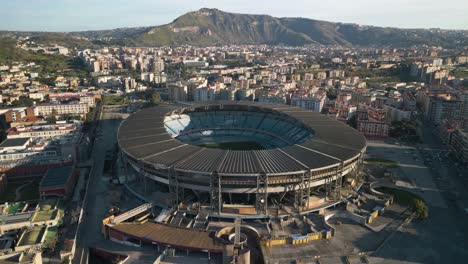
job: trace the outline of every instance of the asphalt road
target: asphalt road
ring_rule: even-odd
[[[93,170],[89,178],[89,182],[87,192],[87,203],[84,209],[84,217],[81,224],[77,241],[74,263],[87,263],[88,255],[88,248],[103,239],[101,232],[101,223],[106,214],[109,209],[108,196],[107,198],[108,179],[103,178],[103,170],[106,150],[111,148],[115,144],[117,129],[120,122],[119,114],[115,113],[108,113],[104,111],[102,118],[98,123],[95,140],[91,156],[94,166]]]
[[[137,248],[116,243],[105,239],[101,232],[103,218],[105,217],[113,202],[111,195],[109,195],[112,185],[103,173],[104,167],[105,154],[107,150],[112,148],[116,142],[118,128],[123,117],[127,115],[121,111],[126,108],[115,107],[107,107],[104,111],[96,132],[96,137],[91,156],[94,165],[94,169],[90,175],[87,193],[87,203],[84,209],[84,217],[80,229],[73,263],[89,263],[89,247],[98,247],[105,250],[117,252],[121,254],[130,255],[130,259],[125,263],[153,263],[158,255],[157,251],[154,247],[148,246]]]

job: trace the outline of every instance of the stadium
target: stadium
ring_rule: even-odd
[[[342,199],[342,189],[354,185],[359,177],[366,146],[365,138],[356,130],[334,119],[318,113],[295,107],[254,102],[220,102],[216,101],[202,104],[182,105],[161,105],[156,107],[143,109],[130,116],[121,125],[118,132],[118,142],[122,158],[130,169],[137,172],[143,179],[141,184],[145,184],[145,193],[154,190],[167,192],[171,205],[177,205],[189,197],[196,197],[191,200],[210,209],[212,214],[240,214],[267,215],[285,208],[298,212],[309,212],[319,207],[332,204]]]

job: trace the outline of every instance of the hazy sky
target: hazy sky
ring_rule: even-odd
[[[368,25],[402,27],[407,28],[427,28],[434,27],[450,29],[468,29],[468,0],[300,0],[240,0],[234,1],[220,0],[54,0],[0,0],[0,30],[49,31],[73,31],[103,29],[110,29],[119,27],[152,26],[168,23],[180,15],[203,7],[216,8],[225,11],[240,13],[261,14],[267,14],[280,17],[304,17],[329,21],[355,23]]]

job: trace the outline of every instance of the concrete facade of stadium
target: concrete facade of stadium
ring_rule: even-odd
[[[245,196],[247,201],[251,201],[258,214],[267,215],[271,200],[280,205],[287,196],[293,201],[294,206],[299,212],[308,211],[314,206],[310,193],[323,192],[323,200],[341,200],[341,189],[345,181],[352,185],[355,178],[359,177],[366,146],[365,138],[356,130],[332,118],[296,107],[249,102],[235,102],[229,101],[185,106],[175,105],[163,105],[142,110],[132,115],[121,124],[118,134],[118,143],[124,160],[143,176],[167,186],[174,205],[183,199],[183,189],[192,190],[196,195],[207,194],[213,211],[221,213],[224,204],[229,203],[230,195]],[[254,141],[263,148],[254,150],[244,149],[235,150],[203,147],[207,143],[229,143],[248,140]]]

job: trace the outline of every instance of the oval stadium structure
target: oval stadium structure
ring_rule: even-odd
[[[175,203],[181,201],[185,192],[189,191],[193,193],[216,211],[221,212],[224,205],[231,204],[251,205],[260,214],[266,214],[269,207],[288,202],[300,211],[308,211],[311,207],[311,196],[331,200],[340,198],[340,189],[347,183],[351,183],[358,173],[366,147],[366,140],[359,132],[343,123],[321,114],[292,106],[250,102],[216,102],[202,104],[184,105],[164,105],[144,109],[132,115],[121,124],[118,133],[118,142],[123,158],[141,175],[155,184],[166,187]]]

